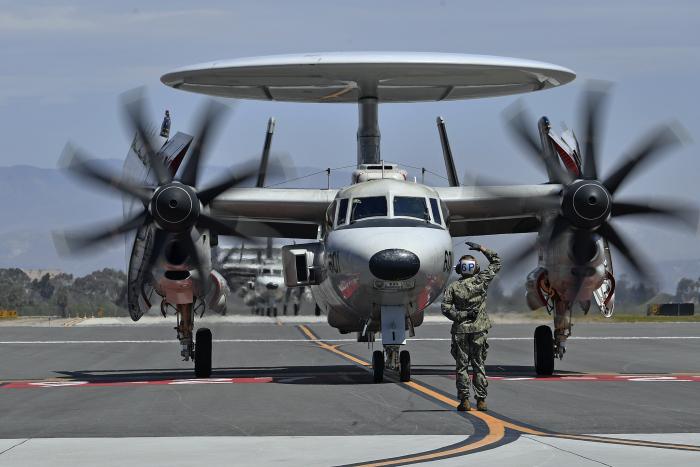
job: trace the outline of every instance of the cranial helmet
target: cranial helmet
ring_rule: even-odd
[[[478,262],[473,256],[469,255],[463,255],[460,259],[455,268],[456,273],[464,277],[468,277],[473,276],[479,273],[480,269]]]

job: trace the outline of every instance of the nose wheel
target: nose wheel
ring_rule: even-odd
[[[373,352],[372,359],[373,375],[373,379],[374,383],[379,383],[383,382],[385,361],[384,360],[384,356],[383,351],[377,350]]]
[[[373,352],[372,357],[373,379],[374,383],[379,383],[383,382],[385,368],[397,372],[401,382],[408,382],[411,378],[411,360],[409,351],[405,350],[399,352],[399,345],[384,345],[384,352],[377,350]]]

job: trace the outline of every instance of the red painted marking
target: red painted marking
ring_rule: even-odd
[[[137,381],[115,381],[111,382],[103,381],[58,380],[42,381],[14,381],[0,386],[0,389],[52,388],[83,387],[121,387],[136,386],[159,385],[192,385],[215,384],[244,384],[267,383],[273,382],[273,377],[241,377],[239,378],[219,378],[197,379],[173,379],[159,380]]]
[[[548,377],[528,376],[487,376],[488,380],[509,381],[525,381],[548,382],[568,382],[572,381],[579,382],[589,382],[593,381],[598,382],[700,382],[700,375],[696,374],[627,374],[623,375],[619,374],[582,374],[578,375],[556,374]],[[456,379],[455,375],[450,375],[450,379]]]

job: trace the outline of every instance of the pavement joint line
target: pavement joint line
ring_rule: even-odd
[[[591,435],[580,435],[543,431],[516,423],[512,421],[504,420],[482,412],[470,411],[469,415],[480,418],[488,424],[490,432],[493,427],[499,430],[503,428],[502,439],[505,434],[505,427],[520,433],[546,437],[560,438],[608,444],[647,447],[665,449],[700,452],[700,446],[628,439],[602,437]],[[415,381],[410,381],[403,384],[445,404],[452,407],[457,407],[459,401]],[[327,344],[320,339],[307,327],[299,324],[299,329],[307,336],[314,339],[316,344],[323,348],[327,348],[337,354],[368,367],[372,365],[367,362]],[[368,466],[399,465],[401,463],[384,463],[376,464],[369,463],[356,465]],[[414,462],[424,462],[428,460],[437,460],[439,456],[432,459],[418,460]],[[463,453],[468,454],[472,450],[468,450]],[[489,426],[489,421],[495,424]],[[492,440],[492,444],[497,442]]]

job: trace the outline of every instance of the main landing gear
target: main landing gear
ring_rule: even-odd
[[[400,345],[384,345],[384,352],[380,350],[374,351],[372,357],[373,379],[374,383],[379,383],[383,382],[385,368],[398,373],[400,382],[408,382],[411,378],[411,360],[409,350],[404,350],[400,351]]]
[[[196,331],[196,340],[193,340],[194,315],[193,308],[193,303],[176,305],[176,312],[177,324],[175,328],[181,347],[181,355],[184,361],[194,360],[195,370],[195,376],[198,378],[206,378],[210,377],[212,368],[212,332],[207,328],[201,328]]]
[[[554,320],[554,333],[548,325],[543,325],[536,328],[534,335],[534,363],[535,371],[538,376],[552,376],[554,369],[554,358],[562,359],[566,351],[566,340],[571,334],[572,325],[571,322],[571,312],[572,308],[570,303],[555,299],[553,304]]]

